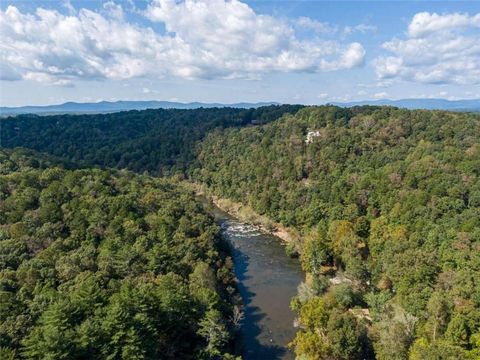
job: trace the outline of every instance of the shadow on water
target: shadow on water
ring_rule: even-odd
[[[219,209],[209,207],[222,229],[222,233],[230,247],[235,266],[235,274],[238,281],[238,287],[244,307],[244,316],[240,330],[241,336],[242,358],[246,360],[293,359],[293,355],[286,345],[293,340],[296,331],[293,327],[294,313],[289,309],[290,300],[296,293],[297,286],[304,279],[298,260],[288,258],[279,239],[273,236],[262,233],[254,227],[241,223]]]
[[[262,332],[262,328],[258,325],[267,315],[257,306],[252,305],[252,300],[256,294],[247,288],[243,283],[251,277],[246,275],[248,266],[248,256],[230,246],[232,249],[232,253],[235,264],[235,273],[238,280],[238,289],[242,297],[242,301],[244,306],[244,319],[241,326],[241,335],[242,359],[247,360],[280,359],[286,354],[286,349],[282,346],[273,344],[269,345],[260,343],[257,338]]]
[[[261,232],[256,228],[240,222],[214,205],[200,195],[199,199],[213,216],[221,227],[223,237],[229,245],[234,263],[235,274],[238,281],[238,289],[242,299],[244,315],[240,329],[241,352],[243,360],[259,360],[294,359],[294,355],[287,345],[292,341],[295,335],[295,330],[293,326],[295,315],[290,309],[290,300],[296,294],[298,285],[303,281],[304,277],[298,259],[292,259],[287,256],[279,238]]]

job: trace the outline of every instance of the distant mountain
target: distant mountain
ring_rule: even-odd
[[[255,108],[277,104],[272,102],[246,103],[223,104],[219,103],[207,103],[195,102],[187,103],[163,101],[121,101],[111,102],[103,101],[94,103],[85,103],[69,102],[57,105],[37,106],[9,107],[0,107],[0,114],[4,116],[8,115],[29,114],[41,114],[45,115],[50,114],[83,113],[103,113],[116,112],[130,110],[139,110],[163,108],[166,109],[171,108],[186,109],[222,107],[249,108]]]
[[[85,103],[69,102],[57,105],[37,106],[9,107],[0,107],[0,115],[3,116],[23,114],[37,114],[41,115],[60,114],[108,113],[121,111],[153,109],[162,108],[167,109],[172,108],[183,109],[210,108],[218,107],[219,108],[227,107],[240,108],[256,108],[264,106],[275,105],[280,104],[275,102],[241,103],[226,104],[222,103],[209,103],[193,102],[187,103],[163,101],[119,101],[113,102],[103,101],[94,103]],[[480,112],[480,99],[466,100],[426,99],[407,99],[393,100],[383,99],[381,100],[368,100],[352,102],[333,102],[332,105],[343,107],[348,107],[366,105],[375,105],[379,106],[384,105],[410,109],[432,109],[459,111],[471,111]]]
[[[393,100],[384,99],[380,100],[368,100],[362,101],[341,103],[337,102],[331,104],[343,107],[348,107],[366,105],[384,105],[393,106],[401,108],[414,109],[425,109],[432,110],[437,109],[441,110],[464,111],[480,111],[480,99],[464,100],[429,99],[407,99]]]

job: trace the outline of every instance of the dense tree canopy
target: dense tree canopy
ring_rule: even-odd
[[[57,161],[23,151],[0,151],[0,357],[4,359],[21,357],[27,359],[145,359],[216,358],[226,355],[231,339],[231,325],[226,321],[230,312],[227,287],[233,290],[232,276],[218,234],[218,228],[191,194],[166,181],[122,171],[92,169],[66,170],[58,166]]]
[[[26,147],[57,156],[85,166],[96,165],[108,167],[123,168],[138,172],[148,171],[153,174],[170,174],[176,171],[183,171],[195,158],[196,143],[203,138],[208,131],[217,128],[266,123],[276,119],[286,112],[295,113],[302,106],[282,105],[262,107],[255,109],[215,108],[189,110],[163,109],[140,111],[132,111],[108,114],[84,115],[66,115],[46,116],[22,115],[1,120],[0,134],[1,146],[9,148],[18,147]]]
[[[5,355],[14,352],[28,358],[97,357],[123,358],[186,357],[218,357],[228,349],[229,327],[225,319],[229,310],[224,293],[231,279],[218,246],[216,228],[191,197],[170,182],[113,170],[64,170],[54,166],[68,160],[76,166],[96,165],[164,175],[182,172],[217,195],[242,203],[303,235],[295,244],[307,275],[291,305],[298,311],[300,329],[292,345],[302,359],[479,359],[480,346],[480,115],[439,111],[411,111],[388,107],[357,107],[346,109],[331,106],[313,107],[279,106],[250,110],[229,109],[157,110],[101,115],[35,117],[24,116],[2,120],[1,137],[3,147],[24,146],[56,155],[53,159],[20,151],[2,153],[0,227],[1,247],[1,345]]]
[[[301,232],[305,238],[297,245],[302,252],[302,265],[311,276],[299,289],[299,298],[294,302],[304,326],[294,343],[297,353],[308,358],[347,359],[365,356],[362,331],[366,330],[378,359],[439,359],[475,357],[479,355],[480,317],[480,119],[479,115],[431,111],[411,111],[385,107],[365,107],[348,109],[326,106],[307,108],[262,127],[227,129],[210,133],[201,145],[198,167],[191,171],[194,179],[209,186],[215,194],[248,204],[258,212]],[[348,286],[353,295],[342,301],[334,296],[338,286]],[[351,332],[348,339],[332,339],[334,331]],[[335,341],[342,341],[345,353],[335,348]],[[328,314],[319,316],[317,307],[325,308]],[[329,283],[342,284],[328,287]]]

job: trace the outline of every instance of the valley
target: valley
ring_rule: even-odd
[[[424,360],[443,354],[449,358],[477,359],[480,349],[479,236],[480,222],[480,119],[478,114],[404,109],[381,106],[342,108],[334,106],[311,107],[276,105],[254,109],[149,110],[101,115],[20,116],[1,119],[1,180],[2,278],[6,303],[1,328],[3,354],[35,359],[48,354],[103,357],[110,352],[130,351],[151,359],[161,352],[166,359],[181,357],[232,359],[240,355],[247,359],[266,358],[346,359],[364,358]],[[148,301],[137,315],[136,305],[121,299],[132,280],[142,283],[152,300],[180,291],[186,302],[174,299],[171,317],[175,320],[177,305],[192,308],[187,326],[171,329],[180,333],[168,351],[161,347],[170,340],[160,320],[138,321],[153,316]],[[97,312],[82,310],[74,289],[92,273],[101,280]],[[185,183],[197,183],[211,196],[236,209],[240,221],[212,206],[206,211]],[[116,326],[120,338],[110,338],[111,323],[102,323],[102,316],[128,305],[132,312]],[[257,222],[268,231],[294,234],[286,246],[248,223]],[[171,276],[181,277],[181,289],[163,287],[160,293],[151,292]],[[84,264],[76,254],[85,246],[95,254],[93,263]],[[87,342],[76,342],[92,325],[104,329]],[[50,337],[62,332],[71,336],[63,344],[51,342]],[[241,315],[235,293],[241,295],[244,311]],[[25,332],[12,329],[26,319]],[[144,342],[161,334],[165,342]],[[59,320],[59,308],[70,316]],[[196,339],[187,346],[181,337]],[[123,209],[116,220],[114,209]],[[122,196],[130,200],[122,208]],[[56,194],[52,187],[65,189]],[[242,338],[243,347],[234,346]]]
[[[0,9],[0,360],[480,360],[480,1],[302,0],[3,0]]]

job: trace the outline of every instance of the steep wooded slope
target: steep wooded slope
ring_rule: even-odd
[[[211,130],[219,128],[242,126],[273,121],[285,113],[294,113],[302,106],[290,105],[262,107],[255,109],[217,108],[191,110],[165,109],[121,112],[112,114],[40,116],[28,115],[0,119],[0,145],[7,148],[24,147],[47,153],[76,163],[83,166],[95,165],[104,167],[125,168],[137,172],[147,171],[156,175],[162,175],[183,172],[195,159],[196,144]]]
[[[411,111],[385,107],[363,107],[348,109],[326,106],[301,109],[295,116],[287,115],[278,121],[256,128],[228,129],[211,133],[202,144],[198,157],[200,166],[191,172],[194,179],[205,184],[218,195],[246,203],[258,212],[302,232],[303,240],[295,245],[301,250],[303,267],[310,275],[293,304],[298,310],[303,327],[294,343],[298,354],[313,358],[353,358],[369,356],[371,344],[378,359],[409,358],[416,359],[463,358],[479,356],[480,320],[480,116],[472,114],[462,114],[439,111]],[[332,281],[341,285],[330,286]]]
[[[227,289],[233,290],[231,261],[227,259],[218,233],[219,229],[191,194],[170,182],[124,171],[91,169],[65,170],[47,157],[22,150],[0,152],[0,358],[5,359],[15,358],[36,359],[193,359],[229,358],[228,352],[233,326],[228,320],[232,310]]]

